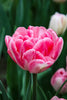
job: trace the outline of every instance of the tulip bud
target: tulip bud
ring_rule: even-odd
[[[57,3],[62,3],[66,1],[67,0],[52,0]]]
[[[67,99],[61,98],[57,98],[59,97],[55,96],[50,99],[52,100],[65,100]]]
[[[65,31],[67,27],[67,16],[63,14],[58,13],[56,12],[51,18],[49,25],[49,27],[53,29],[58,35],[61,34],[63,34]]]
[[[66,80],[67,80],[67,73],[64,68],[60,68],[60,69],[56,71],[54,75],[52,76],[51,80],[51,84],[56,91],[58,91],[58,90],[65,81]],[[61,94],[66,93],[67,93],[67,82],[66,82],[64,86],[62,88],[60,92]]]

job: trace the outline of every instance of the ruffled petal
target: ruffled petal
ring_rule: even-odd
[[[53,47],[53,42],[50,38],[47,38],[40,40],[34,45],[34,49],[37,51],[41,52],[44,56],[48,56],[50,53]]]
[[[18,27],[13,35],[13,37],[15,37],[19,35],[25,36],[27,33],[26,28],[22,27]]]
[[[56,60],[60,54],[62,50],[63,46],[63,39],[60,37],[56,42],[52,52],[51,57]]]

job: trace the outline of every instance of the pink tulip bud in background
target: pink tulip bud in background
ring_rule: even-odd
[[[59,38],[56,33],[51,29],[47,29],[43,27],[37,27],[29,26],[28,29],[27,29],[23,27],[21,27],[17,28],[17,29],[11,38],[11,36],[6,36],[5,38],[5,42],[7,47],[7,51],[10,56],[22,69],[27,70],[31,73],[39,73],[44,71],[50,67],[56,60],[59,56],[62,50],[63,44],[63,40],[60,36]]]
[[[50,99],[52,100],[65,100],[67,99],[61,98],[57,98],[59,97],[55,96]]]
[[[63,3],[67,0],[53,0],[54,2],[59,3]]]
[[[66,69],[66,72],[64,68],[59,68],[61,69],[58,69],[52,77],[51,80],[51,84],[56,91],[58,91],[58,90],[65,81],[66,79],[67,81],[67,71]],[[61,94],[66,93],[67,93],[67,82],[66,82],[64,86],[62,88],[60,92]],[[67,67],[65,68],[67,69]]]
[[[63,14],[58,13],[56,12],[51,18],[49,25],[49,28],[52,28],[59,36],[59,34],[63,34],[67,28],[67,16]]]

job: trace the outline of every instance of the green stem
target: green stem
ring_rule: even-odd
[[[28,83],[29,85],[30,73],[27,71],[24,72],[23,83],[23,87],[22,92],[24,96],[23,98],[25,99],[23,100],[25,100],[26,95],[25,97],[25,95],[27,91]]]
[[[66,79],[65,81],[56,93],[55,95],[58,95],[62,88],[65,84],[67,81]]]
[[[36,100],[36,93],[37,81],[37,74],[33,74],[33,100]]]
[[[26,93],[25,98],[24,100],[30,100],[30,96],[31,90],[31,73],[30,76],[29,81]]]

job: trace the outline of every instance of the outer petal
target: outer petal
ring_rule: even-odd
[[[55,96],[50,99],[52,100],[65,100],[67,99],[61,98],[57,98],[59,97]]]
[[[25,28],[23,27],[18,27],[13,35],[13,37],[15,37],[19,35],[25,36],[27,33]]]
[[[18,65],[24,69],[23,66],[23,62],[21,56],[17,50],[17,48],[15,44],[15,41],[13,40],[11,40],[10,43],[8,50],[8,54],[12,57],[10,58],[14,58],[13,59]]]
[[[60,99],[56,96],[55,95],[52,99],[51,97],[51,100],[58,100]]]
[[[55,42],[58,38],[57,33],[56,35],[56,31],[55,33],[52,29],[48,29],[47,32],[48,37],[49,37]]]
[[[6,34],[5,41],[7,48],[9,47],[9,44],[12,38],[13,37],[11,37],[7,35]]]
[[[30,62],[28,67],[29,67],[30,74],[31,73],[39,73],[41,68],[43,67],[47,67],[48,66],[44,61],[39,59],[34,59],[36,60],[33,60]]]
[[[51,55],[52,55],[52,58],[56,60],[60,54],[62,50],[63,46],[63,39],[60,37],[58,41],[57,40],[55,44]]]
[[[48,57],[45,57],[43,61],[43,59],[35,59],[31,61],[30,62],[28,67],[29,67],[30,74],[31,73],[39,73],[44,71],[50,67],[54,62],[55,61]]]

